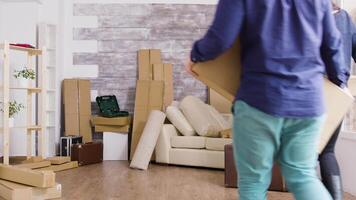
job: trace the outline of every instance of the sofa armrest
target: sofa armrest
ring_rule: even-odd
[[[161,130],[161,132],[158,139],[155,150],[156,160],[156,162],[161,163],[169,163],[169,151],[171,148],[171,137],[174,136],[178,136],[178,133],[176,129],[173,125],[169,124],[164,124]]]

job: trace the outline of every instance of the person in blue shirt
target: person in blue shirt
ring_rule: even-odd
[[[335,146],[341,129],[342,123],[340,124],[329,141],[325,148],[319,156],[320,169],[321,173],[322,181],[332,196],[334,200],[342,200],[343,196],[341,176],[339,166],[335,154]],[[351,57],[356,63],[356,29],[353,23],[351,18],[346,11],[341,9],[335,4],[333,4],[333,9],[337,27],[341,33],[343,44],[345,66],[349,74],[351,70]]]
[[[267,198],[267,189],[271,181],[271,170],[275,161],[279,163],[288,188],[297,200],[328,200],[333,199],[317,176],[315,168],[317,164],[317,146],[321,128],[324,118],[323,79],[325,71],[330,81],[341,87],[346,86],[347,74],[343,57],[341,36],[336,26],[330,1],[317,0],[219,0],[214,20],[204,37],[194,43],[189,62],[186,65],[186,70],[193,75],[192,67],[194,63],[207,61],[216,58],[232,46],[239,36],[241,43],[241,53],[242,71],[241,84],[236,96],[236,100],[234,104],[234,133],[233,138],[234,156],[239,176],[238,180],[240,200],[262,200]]]

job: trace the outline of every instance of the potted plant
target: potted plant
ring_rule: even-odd
[[[17,81],[17,86],[21,88],[26,88],[32,85],[29,84],[30,79],[31,80],[34,80],[36,78],[36,74],[34,70],[32,69],[25,68],[21,70],[15,70],[13,75]]]
[[[9,127],[13,127],[14,125],[14,116],[24,108],[24,105],[20,103],[19,103],[14,100],[15,101],[10,101],[9,104]],[[3,109],[0,110],[3,112]]]

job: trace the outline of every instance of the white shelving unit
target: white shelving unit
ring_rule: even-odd
[[[0,44],[0,48],[2,52],[3,65],[1,67],[3,71],[2,84],[2,91],[3,113],[2,128],[1,128],[3,136],[3,163],[7,165],[9,164],[10,133],[9,120],[9,108],[10,90],[20,90],[27,93],[26,103],[27,113],[27,125],[25,126],[11,127],[18,129],[24,129],[27,135],[27,159],[33,156],[33,139],[32,134],[37,132],[39,136],[38,139],[38,155],[44,157],[47,147],[45,137],[46,128],[44,123],[46,118],[46,92],[46,68],[44,67],[46,62],[46,48],[37,49],[18,47],[11,45],[6,41],[2,44]],[[23,88],[10,86],[10,79],[11,75],[10,70],[10,51],[23,51],[27,57],[27,61],[26,68],[35,70],[37,77],[35,86],[29,84],[28,87]],[[33,97],[37,95],[38,99],[38,104],[33,111],[33,106],[36,102]],[[35,56],[38,60],[37,64],[32,63]],[[34,113],[38,116],[36,120],[33,119]]]
[[[46,115],[47,122],[46,123],[46,130],[48,134],[47,140],[48,148],[48,156],[54,156],[56,153],[56,138],[59,137],[60,128],[60,94],[58,89],[56,88],[60,88],[58,79],[57,56],[57,28],[55,24],[40,23],[38,26],[38,36],[37,40],[38,42],[38,46],[46,46],[47,54],[47,59],[48,61],[45,67],[47,71],[46,77],[48,77],[46,84],[47,85],[46,94],[47,98]]]

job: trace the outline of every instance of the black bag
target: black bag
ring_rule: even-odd
[[[110,118],[115,117],[124,117],[129,116],[129,113],[126,111],[120,111],[120,107],[119,106],[115,95],[107,95],[105,96],[98,96],[96,99],[96,101],[100,110],[101,114],[101,116]]]

